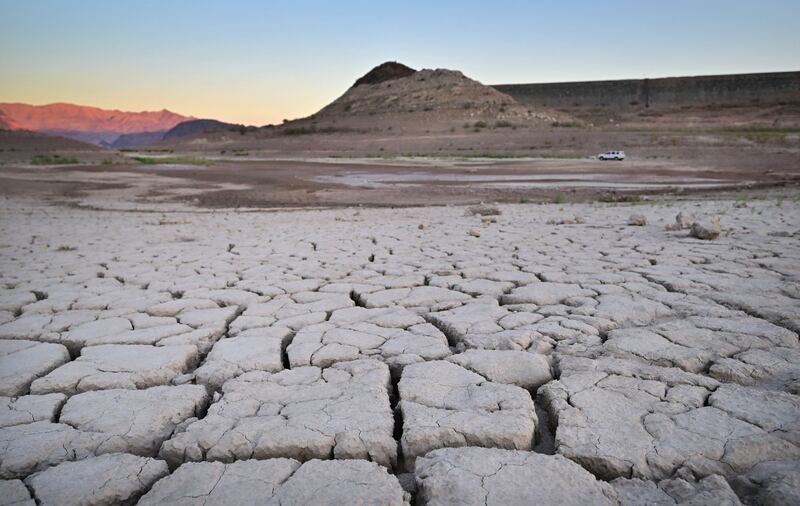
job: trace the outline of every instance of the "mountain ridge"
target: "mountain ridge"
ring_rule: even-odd
[[[194,117],[182,115],[165,109],[158,111],[141,111],[137,112],[108,109],[65,102],[57,102],[41,105],[35,105],[18,102],[0,103],[0,127],[8,129],[21,129],[55,134],[82,141],[101,145],[112,142],[121,135],[125,134],[158,131],[167,131],[182,122],[195,119]]]

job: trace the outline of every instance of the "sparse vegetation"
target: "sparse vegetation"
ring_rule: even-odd
[[[230,155],[235,156],[249,156],[249,152],[243,149],[233,149],[230,151]],[[227,150],[223,149],[224,150],[220,150],[220,154],[223,155],[229,154]]]
[[[31,161],[31,165],[53,165],[76,164],[80,163],[79,160],[73,157],[64,157],[60,155],[56,154],[50,155],[38,154],[40,155],[34,155]]]
[[[501,159],[520,158],[520,155],[516,155],[512,153],[488,152],[478,153],[473,154],[468,157],[459,157],[459,159],[467,160],[471,158],[480,158]]]
[[[325,134],[350,131],[346,129],[334,127],[318,127],[313,125],[309,127],[295,127],[287,128],[279,132],[279,135],[293,136],[300,135],[321,134]]]
[[[700,127],[670,128],[662,130],[660,133],[664,135],[712,135],[742,137],[757,141],[760,140],[782,140],[788,135],[800,135],[800,129],[793,127],[770,127],[748,126],[741,126],[739,127]],[[642,128],[628,128],[622,127],[618,131],[641,132]],[[651,134],[652,137],[657,134]]]
[[[636,194],[624,194],[610,193],[601,195],[597,200],[604,203],[640,203],[642,200],[641,196]]]
[[[140,163],[148,165],[165,164],[177,164],[200,165],[206,165],[211,164],[209,160],[201,157],[183,156],[150,157],[142,156],[135,156],[131,158]]]
[[[56,250],[56,251],[63,252],[73,251],[77,250],[77,247],[72,246],[68,245],[60,245]]]

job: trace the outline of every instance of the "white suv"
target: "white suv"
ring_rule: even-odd
[[[615,160],[619,161],[624,160],[625,156],[625,151],[607,151],[607,152],[599,154],[597,158],[600,160]]]

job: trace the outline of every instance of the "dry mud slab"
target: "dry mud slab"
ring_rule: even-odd
[[[459,208],[302,210],[289,212],[209,211],[178,206],[126,212],[61,207],[15,197],[0,202],[0,504],[114,504],[369,503],[394,504],[513,503],[614,504],[797,504],[800,478],[800,206],[793,200],[655,202],[635,206],[647,224],[628,227],[631,208],[623,205],[506,205],[493,223]],[[712,241],[690,237],[689,222],[675,225],[678,212],[706,223],[719,214],[722,233]]]
[[[287,350],[289,361],[292,367],[307,365],[327,367],[337,362],[353,360],[360,358],[374,358],[387,363],[397,378],[407,364],[443,358],[451,354],[446,337],[439,329],[428,323],[419,315],[402,308],[380,308],[370,309],[355,307],[335,311],[325,323],[308,326],[297,332]]]
[[[402,488],[397,479],[377,464],[363,460],[350,460],[334,461],[312,460],[302,464],[294,459],[279,458],[263,460],[247,460],[226,464],[215,462],[190,463],[182,466],[170,476],[159,481],[138,504],[145,505],[173,504],[183,506],[212,504],[223,505],[255,504],[288,505],[321,504],[326,505],[355,504],[381,504],[395,506],[409,505],[408,495]]]
[[[189,424],[163,445],[161,455],[174,466],[186,461],[215,460],[226,462],[256,458],[288,457],[304,460],[315,458],[369,459],[391,468],[396,460],[396,444],[392,436],[393,422],[388,393],[390,382],[388,366],[373,359],[338,363],[329,368],[302,367],[273,374],[262,372],[247,373],[224,384],[222,398],[211,406],[206,417]]]
[[[8,396],[16,396],[27,393],[33,380],[42,375],[69,361],[69,355],[66,348],[60,345],[48,343],[38,343],[33,341],[19,340],[12,341],[2,340],[0,344],[0,394]]]
[[[415,459],[436,448],[470,446],[493,447],[529,450],[533,447],[537,420],[533,402],[528,392],[520,387],[492,382],[479,375],[448,361],[431,361],[406,367],[398,386],[400,401],[399,405],[403,418],[401,445],[407,466],[412,469]]]
[[[72,462],[65,462],[30,476],[25,481],[35,497],[43,504],[75,505],[92,504],[132,504],[157,481],[169,473],[164,461],[118,453]]]

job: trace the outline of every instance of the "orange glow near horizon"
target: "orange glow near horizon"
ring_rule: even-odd
[[[226,122],[260,126],[272,123],[280,123],[284,119],[294,119],[312,114],[337,97],[322,90],[294,88],[290,93],[274,90],[268,97],[263,90],[239,87],[235,93],[217,92],[208,92],[201,87],[187,90],[173,89],[166,87],[152,88],[146,82],[138,86],[128,84],[124,93],[120,93],[120,87],[115,85],[101,86],[87,86],[80,82],[72,84],[63,81],[58,88],[54,89],[43,81],[19,84],[9,80],[5,80],[0,83],[0,102],[18,102],[39,105],[62,102],[113,110],[120,110],[130,112],[155,111],[166,109],[179,114],[201,118],[211,118]]]

